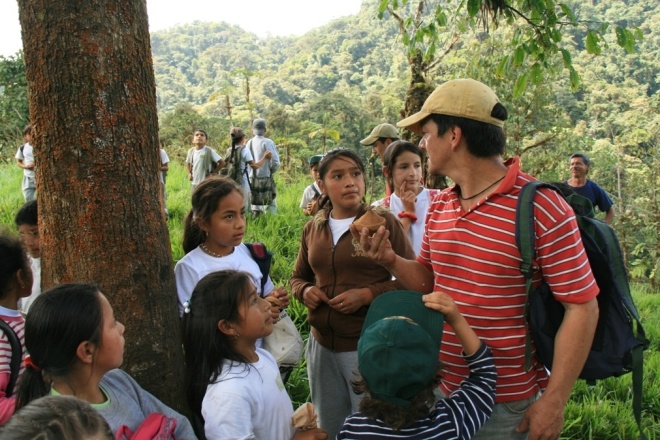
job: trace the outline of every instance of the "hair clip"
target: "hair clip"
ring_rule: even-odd
[[[183,302],[184,312],[185,314],[190,313],[191,309],[190,311],[191,304],[190,300]]]

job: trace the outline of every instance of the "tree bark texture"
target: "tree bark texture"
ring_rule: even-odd
[[[126,349],[123,366],[144,387],[172,406],[181,407],[180,379],[182,372],[182,357],[170,244],[160,193],[157,107],[145,0],[18,0],[23,39],[34,142],[42,256],[42,290],[65,282],[88,282],[97,284],[110,301],[118,320],[125,324]]]

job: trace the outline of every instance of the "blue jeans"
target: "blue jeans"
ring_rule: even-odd
[[[524,413],[540,396],[540,392],[529,398],[511,402],[495,403],[492,415],[482,428],[472,437],[472,440],[526,440],[528,437],[528,433],[519,433],[515,431],[522,419]],[[438,388],[434,392],[436,398],[441,399],[447,398],[443,391]]]

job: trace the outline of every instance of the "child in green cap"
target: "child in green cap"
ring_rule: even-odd
[[[369,308],[358,345],[358,369],[362,379],[354,382],[356,392],[365,394],[359,406],[360,411],[348,417],[336,439],[470,439],[489,418],[494,406],[496,372],[491,351],[478,337],[458,310],[452,298],[444,293],[436,292],[425,295],[410,291],[394,291],[378,296]],[[437,387],[437,378],[441,368],[438,364],[439,350],[445,321],[455,333],[463,347],[463,354],[470,369],[470,376],[449,397],[435,401],[434,391]]]

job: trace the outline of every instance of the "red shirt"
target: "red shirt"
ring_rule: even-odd
[[[515,216],[517,200],[521,187],[533,178],[520,171],[518,157],[505,162],[509,169],[506,176],[494,193],[479,201],[478,205],[466,212],[462,209],[455,187],[444,190],[430,205],[426,228],[418,261],[426,265],[435,275],[435,290],[446,292],[453,297],[460,311],[478,335],[492,350],[498,372],[496,402],[503,402],[523,399],[533,395],[547,385],[548,373],[535,358],[529,372],[524,369],[526,333],[523,312],[526,295],[525,280],[519,268],[521,259],[515,240]],[[572,209],[561,196],[552,190],[541,189],[535,198],[535,228],[537,253],[535,262],[541,269],[543,277],[558,300],[571,303],[583,303],[595,297],[599,291],[591,271]],[[445,325],[440,357],[445,369],[441,387],[447,394],[458,388],[469,372],[463,358],[461,345],[450,326]],[[537,271],[535,283],[541,282],[541,276]]]

